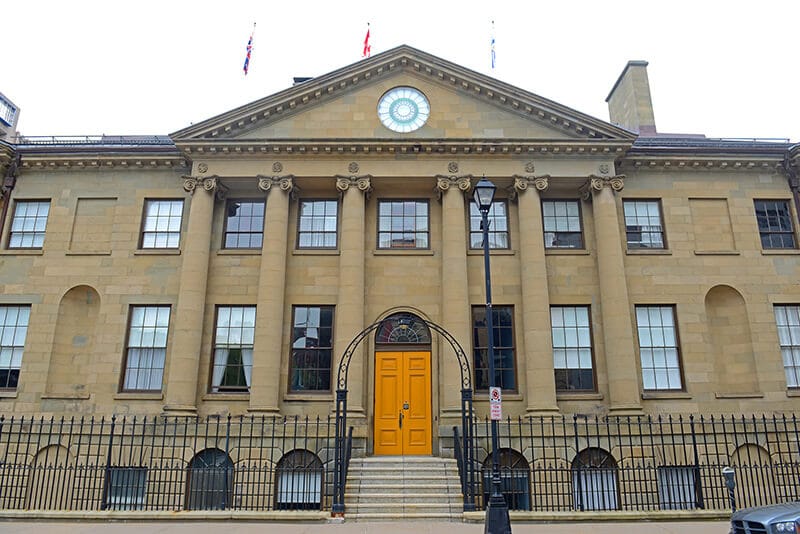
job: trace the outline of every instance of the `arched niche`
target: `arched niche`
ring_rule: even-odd
[[[705,298],[705,307],[714,367],[715,389],[718,396],[746,394],[753,394],[759,391],[757,372],[752,342],[751,331],[745,301],[738,291],[728,285],[719,285],[710,289]]]
[[[101,303],[99,293],[93,288],[86,285],[79,285],[67,291],[61,300],[56,321],[56,326],[48,373],[46,395],[52,398],[88,398],[95,374],[92,363],[93,350],[96,338],[96,327]]]

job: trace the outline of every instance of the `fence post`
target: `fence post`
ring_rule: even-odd
[[[690,414],[689,418],[694,458],[694,467],[693,472],[694,476],[694,480],[696,507],[703,510],[705,508],[700,468],[699,463],[699,455],[696,436],[696,431],[694,421],[694,415]]]
[[[582,480],[583,469],[578,461],[577,471],[574,467],[571,471],[573,476],[577,476],[578,509],[581,511],[585,510],[583,499]],[[573,425],[575,444],[575,453],[577,459],[580,452],[580,446],[578,432],[578,427],[577,416],[576,413],[573,417]],[[575,491],[573,486],[572,490]]]
[[[108,506],[108,500],[110,488],[109,485],[111,468],[112,454],[116,418],[116,414],[112,415],[109,435],[109,439],[107,451],[106,463],[104,471],[104,486],[102,494],[101,510],[106,510]]]

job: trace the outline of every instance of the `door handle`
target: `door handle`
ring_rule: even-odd
[[[399,428],[402,429],[403,417],[404,419],[403,413],[401,410],[399,413]]]

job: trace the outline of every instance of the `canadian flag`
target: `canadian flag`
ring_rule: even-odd
[[[370,57],[371,55],[371,45],[369,44],[370,34],[369,24],[368,22],[368,27],[364,41],[362,56],[363,57]]]

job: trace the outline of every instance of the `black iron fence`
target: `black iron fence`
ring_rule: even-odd
[[[333,485],[334,420],[330,418],[211,417],[207,419],[151,417],[71,418],[0,418],[0,509],[94,510],[265,510],[288,509],[322,510],[330,508]]]
[[[735,472],[735,503],[738,508],[800,499],[800,429],[795,415],[787,416],[727,416],[552,417],[507,419],[499,424],[502,487],[510,509],[544,511],[731,509],[732,503],[721,471],[729,465]],[[457,459],[460,465],[465,507],[483,508],[490,486],[491,472],[491,441],[489,421],[475,422],[473,438],[465,441],[454,428]],[[468,464],[462,460],[470,447],[475,461]]]

